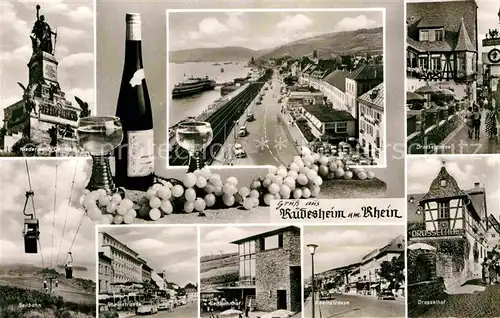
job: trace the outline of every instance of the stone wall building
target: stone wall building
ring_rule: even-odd
[[[290,226],[255,235],[232,242],[239,246],[240,264],[240,277],[237,286],[230,287],[233,292],[240,292],[245,305],[249,305],[259,311],[265,311],[269,312],[281,309],[297,312],[301,312],[301,265],[300,228]]]

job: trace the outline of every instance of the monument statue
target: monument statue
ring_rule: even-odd
[[[37,19],[34,24],[32,32],[30,36],[32,43],[33,55],[38,53],[42,51],[53,55],[54,53],[55,42],[57,38],[57,33],[53,31],[50,26],[45,20],[45,15],[39,15],[40,5],[36,6],[37,15]],[[52,35],[54,35],[54,44],[52,39]]]
[[[89,108],[88,103],[84,102],[79,98],[76,96],[75,95],[75,99],[79,105],[81,109],[80,116],[78,117],[82,118],[87,117],[91,115],[91,111]]]
[[[22,84],[18,82],[18,84],[23,90],[23,97],[25,110],[27,114],[31,114],[32,111],[36,116],[37,113],[36,108],[37,104],[34,97],[34,92],[37,88],[38,84],[35,83],[26,87]]]

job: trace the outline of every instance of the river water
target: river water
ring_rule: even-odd
[[[167,111],[168,117],[167,121],[169,127],[190,116],[197,116],[208,106],[221,97],[220,91],[220,87],[216,87],[215,91],[208,91],[177,99],[172,99],[171,92],[175,84],[181,82],[191,76],[196,77],[203,77],[207,76],[213,79],[218,83],[225,82],[229,82],[236,78],[246,77],[251,70],[245,67],[246,63],[241,61],[230,64],[213,65],[213,62],[199,63],[188,63],[178,64],[170,63],[168,66]],[[224,67],[224,72],[219,71]]]

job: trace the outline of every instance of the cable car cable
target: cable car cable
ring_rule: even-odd
[[[54,194],[53,221],[52,241],[51,251],[55,250],[54,249],[55,228],[55,219],[57,204],[57,184],[58,168],[58,164],[56,160],[55,169],[55,179]],[[51,266],[52,268],[54,267],[53,262],[53,252],[51,252],[51,256],[50,258],[51,262]]]
[[[77,173],[80,160],[77,160],[75,167],[74,175],[72,181],[70,193],[68,201],[68,205],[67,209],[64,223],[62,232],[59,246],[58,251],[56,263],[57,265],[59,262],[60,254],[62,246],[62,242],[65,234],[66,226],[70,208],[72,199],[72,195],[76,177],[76,173]]]
[[[45,267],[43,255],[42,250],[42,246],[40,240],[38,239],[39,248],[42,262],[42,268],[44,269]]]
[[[83,222],[84,217],[86,214],[85,210],[82,214],[81,218],[74,237],[70,246],[69,251],[70,253],[72,250],[72,248],[78,235],[80,229]],[[64,262],[65,264],[68,258],[69,254],[68,254]]]
[[[25,159],[25,163],[27,174],[28,181],[30,192],[33,192],[31,180],[29,169],[28,163],[27,159]],[[33,196],[32,198],[33,214],[36,219],[36,213],[34,201]]]

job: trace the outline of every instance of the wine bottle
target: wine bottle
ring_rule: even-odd
[[[115,149],[115,185],[134,190],[146,190],[153,184],[154,166],[154,137],[151,105],[143,68],[141,34],[141,15],[134,13],[126,14],[126,38],[124,67],[116,112],[116,116],[120,118],[123,127],[124,137],[121,145]]]

